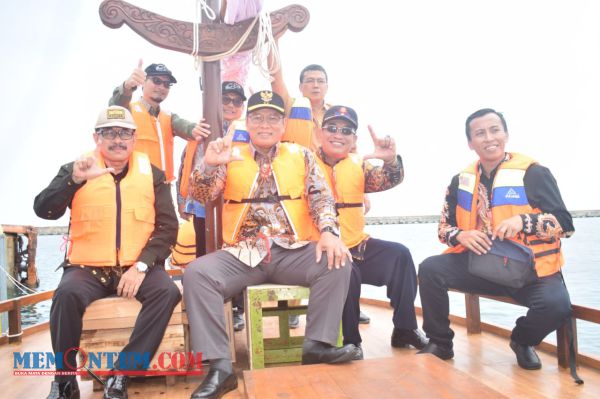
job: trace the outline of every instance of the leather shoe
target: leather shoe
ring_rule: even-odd
[[[303,351],[302,358],[302,365],[325,363],[332,364],[352,361],[356,354],[356,346],[352,344],[347,344],[340,348],[322,343],[322,344],[307,351]]]
[[[288,318],[288,324],[289,328],[294,329],[298,328],[300,323],[299,319],[299,315],[289,315]]]
[[[212,367],[202,382],[191,395],[191,399],[218,399],[228,392],[237,389],[238,383],[236,375],[233,373],[226,372]]]
[[[103,399],[128,399],[127,389],[128,377],[123,375],[114,375],[109,377],[105,385]]]
[[[233,314],[233,327],[234,331],[242,331],[245,327],[245,321],[243,316],[244,315],[239,313],[235,312]]]
[[[361,346],[359,344],[356,348],[354,356],[352,360],[354,361],[363,360],[364,360],[364,354]]]
[[[430,353],[443,360],[448,360],[454,358],[454,353],[451,345],[449,346],[442,345],[429,341],[425,347],[421,350],[416,353],[419,354]]]
[[[521,368],[529,370],[536,370],[541,368],[541,362],[537,354],[532,346],[528,346],[519,344],[512,340],[510,342],[510,346],[516,355],[518,364]]]
[[[369,324],[370,322],[370,317],[361,311],[360,310],[359,317],[359,324]]]
[[[80,399],[80,392],[78,386],[77,380],[76,379],[61,383],[57,381],[52,381],[51,386],[51,390],[46,399]]]
[[[423,349],[427,345],[428,341],[422,332],[418,329],[413,330],[403,329],[394,328],[391,338],[391,346],[398,348],[405,348],[411,345],[417,349]]]

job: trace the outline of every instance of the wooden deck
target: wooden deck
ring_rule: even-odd
[[[466,375],[484,385],[483,390],[489,389],[510,398],[597,398],[600,394],[600,370],[583,366],[578,369],[578,373],[585,382],[582,386],[575,385],[567,369],[559,368],[555,356],[539,351],[543,366],[541,370],[527,371],[519,368],[505,338],[485,332],[481,334],[467,335],[465,327],[453,323],[456,334],[454,342],[455,358],[445,363],[457,370],[457,375]],[[52,376],[12,376],[13,352],[36,351],[52,351],[48,329],[24,337],[23,343],[0,345],[0,364],[5,366],[0,371],[0,395],[7,398],[44,397],[48,394]],[[416,351],[412,349],[394,349],[389,344],[392,327],[390,308],[365,304],[361,307],[371,318],[371,324],[361,326],[365,359],[390,358],[403,364],[411,363]],[[179,376],[175,386],[165,386],[163,378],[148,379],[142,382],[134,381],[130,384],[129,395],[133,398],[189,398],[191,393],[200,382],[202,377],[189,377],[186,381]],[[235,369],[239,379],[239,389],[224,397],[230,399],[246,397],[242,371],[248,370],[245,331],[235,333],[237,358]],[[361,391],[361,383],[355,379],[351,393],[335,397],[360,398],[375,398],[370,390]],[[102,398],[101,392],[92,392],[92,381],[80,382],[81,398]],[[435,372],[428,377],[427,384],[435,384],[440,386],[432,386],[431,392],[437,392],[448,383],[443,376]],[[294,396],[298,398],[331,397],[326,394],[328,390],[321,387],[303,396]],[[338,365],[340,373],[351,375],[357,370],[356,364]],[[415,383],[411,373],[398,373],[397,379],[401,382],[404,377],[408,386]],[[275,330],[275,323],[267,325],[267,333]],[[315,379],[315,384],[321,384],[324,379]],[[320,396],[315,396],[313,392],[325,392]],[[461,395],[450,395],[445,397],[458,397]],[[312,369],[316,366],[305,366]]]

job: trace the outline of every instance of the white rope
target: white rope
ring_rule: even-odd
[[[274,79],[270,76],[279,70],[280,66],[280,61],[279,52],[273,36],[270,15],[265,9],[260,14],[260,22],[258,35],[256,45],[253,51],[253,62],[259,69],[262,75],[270,81]],[[274,55],[272,57],[273,63],[269,65],[268,57],[270,52]]]
[[[194,57],[194,66],[196,70],[198,70],[202,61],[200,56],[198,55],[199,51],[199,35],[201,19],[203,10],[205,14],[210,20],[215,20],[216,15],[213,9],[207,4],[205,0],[196,0],[195,12],[193,26],[193,47],[191,55]]]
[[[8,278],[15,286],[22,293],[26,295],[29,294],[33,293],[37,293],[38,292],[24,285],[7,272],[4,267],[0,267],[0,271],[1,270],[5,273]]]

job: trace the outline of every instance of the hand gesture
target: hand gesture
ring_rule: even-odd
[[[374,152],[370,154],[364,156],[363,159],[380,159],[386,162],[393,162],[396,157],[396,148],[394,139],[388,135],[382,138],[377,137],[372,127],[369,124],[368,128],[374,145]]]
[[[479,255],[485,254],[491,249],[492,243],[488,235],[480,231],[476,230],[470,230],[466,231],[461,231],[456,237],[459,243],[469,250]]]
[[[239,150],[232,146],[233,135],[227,135],[226,137],[217,139],[208,143],[205,151],[204,160],[207,166],[216,166],[226,164],[233,161],[244,160],[239,154]]]
[[[191,133],[193,138],[193,140],[200,141],[201,141],[210,135],[211,133],[209,124],[204,122],[204,118],[201,118],[198,124],[196,124]]]
[[[494,230],[492,235],[492,239],[495,239],[497,236],[502,242],[506,238],[511,238],[516,236],[519,232],[523,230],[523,225],[522,220],[520,215],[516,215],[502,221]]]
[[[143,85],[146,78],[146,74],[142,68],[143,66],[143,60],[140,58],[137,67],[133,70],[131,76],[124,82],[124,88],[130,91],[135,91],[137,87]]]
[[[345,266],[346,260],[346,256],[350,261],[352,258],[350,252],[339,238],[330,232],[323,232],[316,246],[316,262],[319,263],[323,252],[327,253],[328,264],[327,265],[329,269],[335,268],[338,269],[341,267]]]
[[[82,156],[74,162],[73,166],[72,179],[76,184],[80,184],[86,181],[108,173],[114,173],[114,168],[100,168],[97,163],[95,156]]]
[[[137,294],[140,287],[146,275],[146,274],[138,271],[135,265],[127,270],[121,277],[117,289],[117,295],[127,298],[134,298]]]

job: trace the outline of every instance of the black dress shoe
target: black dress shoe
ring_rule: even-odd
[[[238,383],[236,375],[233,373],[226,372],[212,367],[202,382],[191,395],[191,399],[218,399],[228,392],[237,389]]]
[[[417,349],[423,349],[427,345],[428,341],[427,339],[421,331],[417,329],[413,330],[403,329],[394,328],[391,338],[391,346],[398,348],[405,348],[411,345]]]
[[[300,323],[299,316],[300,315],[289,315],[288,318],[288,324],[289,328],[294,329],[298,328]]]
[[[111,375],[108,379],[105,385],[103,399],[127,399],[128,397],[127,391],[128,377],[124,375]]]
[[[233,314],[233,327],[234,331],[242,331],[245,327],[245,322],[243,314],[235,312]]]
[[[325,363],[332,364],[339,363],[348,362],[353,360],[356,354],[356,346],[352,344],[347,344],[340,348],[321,343],[321,345],[313,347],[308,351],[303,351],[302,358],[302,365]]]
[[[80,399],[80,392],[78,386],[77,380],[72,380],[66,382],[60,383],[54,380],[51,385],[51,390],[46,399]]]
[[[352,360],[355,361],[364,360],[364,354],[361,346],[359,344],[356,348],[354,356]]]
[[[360,310],[359,317],[359,324],[369,324],[370,322],[370,317],[361,311]]]
[[[417,352],[417,354],[421,354],[430,353],[434,355],[443,360],[448,360],[453,358],[454,354],[452,346],[447,346],[434,343],[430,341],[423,349]]]
[[[510,342],[510,346],[516,355],[518,364],[521,368],[529,370],[536,370],[541,368],[541,362],[537,354],[532,346],[528,346],[519,344],[512,340]]]

